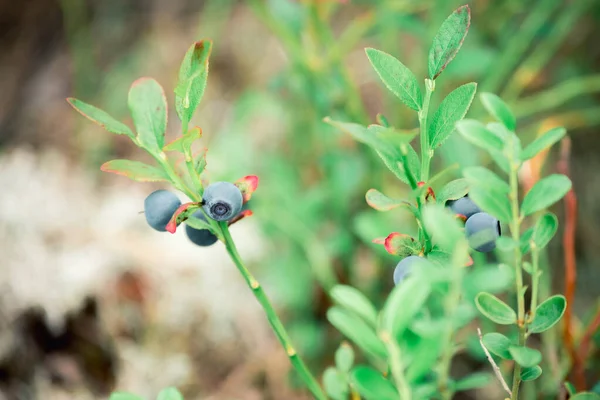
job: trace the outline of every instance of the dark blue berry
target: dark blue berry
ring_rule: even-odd
[[[175,194],[166,190],[157,190],[149,195],[144,202],[144,214],[149,225],[154,229],[162,232],[166,231],[166,226],[176,210],[181,204],[181,202]]]
[[[208,186],[204,191],[203,200],[204,203],[203,208],[206,214],[215,221],[227,221],[238,215],[242,208],[243,198],[241,192],[238,187],[231,183],[227,182],[217,182]]]
[[[456,214],[464,215],[467,219],[473,215],[482,211],[468,196],[466,196],[456,200],[447,201],[446,205]]]
[[[405,258],[400,261],[397,265],[394,271],[393,276],[394,284],[397,285],[403,281],[413,270],[415,268],[419,265],[428,261],[423,258],[418,256],[413,255]]]
[[[497,239],[501,233],[500,224],[498,220],[492,216],[483,212],[482,212],[471,215],[467,220],[465,224],[465,233],[471,247],[477,251],[482,252],[489,252],[495,249]]]
[[[206,229],[196,229],[186,224],[186,233],[189,239],[195,244],[199,246],[209,246],[215,243],[218,239],[210,230]],[[204,214],[200,209],[192,214],[193,217],[197,218],[206,222],[206,218]]]

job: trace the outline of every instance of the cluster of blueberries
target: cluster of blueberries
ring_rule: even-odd
[[[490,252],[495,249],[497,239],[501,233],[501,229],[499,221],[494,217],[484,212],[466,195],[460,199],[448,201],[445,206],[450,208],[453,212],[465,220],[465,234],[471,247],[475,250],[481,252]],[[395,285],[399,284],[410,272],[414,268],[421,263],[428,262],[422,257],[412,255],[405,258],[398,263],[394,271],[393,278]]]
[[[198,210],[191,215],[206,222],[206,216],[216,221],[229,221],[241,212],[243,205],[243,197],[239,188],[230,182],[217,182],[206,187],[203,195],[202,210]],[[172,192],[165,190],[157,190],[149,195],[144,202],[144,213],[148,224],[154,229],[165,233],[167,225],[175,212],[181,205],[180,199]],[[201,246],[209,246],[213,244],[217,241],[217,237],[208,229],[196,229],[186,224],[186,233],[189,239],[195,244]]]

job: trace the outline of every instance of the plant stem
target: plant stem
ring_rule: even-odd
[[[382,332],[381,338],[387,349],[388,353],[391,371],[400,397],[399,398],[403,400],[411,400],[412,396],[409,385],[404,373],[404,366],[402,362],[400,349],[397,343],[388,332]]]
[[[435,89],[435,81],[426,78],[425,83],[425,95],[422,108],[418,113],[420,129],[421,160],[421,181],[426,182],[429,177],[430,162],[433,154],[429,146],[429,141],[427,127],[429,105],[432,93]]]
[[[519,345],[524,346],[526,341],[525,332],[526,334],[525,317],[525,302],[523,290],[522,259],[521,249],[519,245],[520,237],[520,229],[521,217],[519,211],[518,186],[518,170],[520,165],[511,160],[510,186],[511,188],[510,197],[512,209],[512,220],[510,226],[513,241],[516,243],[514,251],[514,264],[516,280],[516,285],[518,308],[518,318],[517,323],[519,330]],[[512,400],[517,400],[519,393],[521,366],[515,362],[513,377],[512,390]]]
[[[529,323],[534,319],[537,306],[538,298],[539,278],[540,274],[539,269],[539,250],[535,244],[536,243],[532,243],[531,249],[532,271],[532,293],[530,307],[530,312],[528,318]]]
[[[246,267],[242,261],[235,244],[228,229],[227,222],[221,222],[220,225],[223,235],[223,240],[229,255],[262,307],[272,328],[290,360],[290,361],[315,398],[319,400],[327,400],[326,396],[319,384],[309,370],[292,345],[290,338],[281,321],[277,315],[270,301],[263,290],[260,284]]]

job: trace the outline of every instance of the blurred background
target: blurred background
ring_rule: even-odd
[[[192,245],[181,230],[173,236],[148,229],[141,212],[145,196],[161,186],[134,182],[98,171],[104,161],[115,158],[148,159],[124,137],[108,134],[73,111],[64,98],[74,96],[99,107],[131,125],[126,103],[129,85],[140,76],[154,76],[165,88],[170,108],[169,138],[180,132],[173,105],[173,93],[180,61],[191,42],[209,37],[214,41],[207,91],[193,122],[204,130],[210,180],[234,180],[253,173],[262,181],[250,204],[256,215],[232,228],[241,252],[280,311],[298,348],[319,375],[330,363],[342,336],[326,323],[327,288],[337,282],[353,284],[380,305],[390,291],[396,259],[370,241],[394,231],[411,232],[413,223],[403,211],[381,214],[368,208],[363,195],[371,186],[400,198],[405,190],[372,152],[322,122],[324,116],[367,124],[380,112],[396,127],[415,128],[417,118],[386,91],[369,65],[362,49],[371,46],[391,53],[424,79],[429,45],[440,23],[463,2],[451,0],[348,0],[339,2],[322,0],[146,0],[5,0],[0,2],[0,293],[0,399],[102,399],[117,387],[152,399],[162,386],[175,385],[190,399],[305,399],[258,305],[219,244],[205,250]],[[572,142],[571,173],[579,203],[576,243],[578,275],[575,312],[582,325],[597,309],[599,293],[600,225],[600,139],[600,0],[473,0],[471,29],[460,53],[437,82],[434,108],[452,88],[470,81],[478,82],[479,90],[497,93],[510,104],[518,117],[520,135],[527,139],[558,124],[567,126]],[[435,160],[435,171],[455,162],[463,166],[488,162],[478,152],[457,138],[447,142]],[[548,286],[553,293],[564,292],[563,250],[557,237],[545,257],[551,270]],[[457,370],[488,368],[480,359],[468,357],[457,364]],[[557,169],[554,150],[544,163],[543,174]],[[462,398],[498,398],[492,387],[490,396],[480,393]],[[480,104],[474,104],[469,116],[483,116]],[[562,221],[562,204],[554,210]]]

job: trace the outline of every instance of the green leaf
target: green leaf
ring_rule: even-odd
[[[379,359],[385,359],[387,356],[387,350],[372,328],[363,320],[355,314],[338,306],[334,306],[327,311],[327,318],[329,322],[345,336],[353,342],[360,348],[372,357]]]
[[[338,348],[335,354],[335,359],[336,367],[341,371],[345,372],[349,372],[354,362],[354,352],[351,346],[347,342],[342,342]]]
[[[390,198],[386,196],[382,193],[375,189],[369,189],[366,194],[366,200],[369,206],[373,208],[378,211],[388,211],[401,206],[410,209],[414,208],[410,203],[404,200],[399,200]]]
[[[133,83],[130,89],[128,99],[128,104],[137,132],[137,137],[142,147],[154,154],[160,153],[164,143],[164,136],[166,132],[167,118],[167,104],[164,91],[158,82],[151,78],[144,77],[137,80]]]
[[[511,251],[515,248],[517,244],[512,238],[505,236],[500,236],[496,241],[496,245],[497,249],[503,252],[507,253]]]
[[[456,127],[459,132],[466,140],[479,147],[493,154],[499,155],[503,150],[504,145],[502,139],[492,132],[487,129],[483,124],[477,121],[469,119],[464,119],[457,122]]]
[[[358,290],[351,286],[345,285],[336,285],[330,290],[330,295],[334,302],[357,315],[374,327],[376,326],[377,318],[377,312],[371,301]]]
[[[423,245],[418,241],[408,235],[395,232],[393,232],[387,236],[384,242],[385,250],[390,254],[398,256],[404,258],[413,255],[423,255]]]
[[[434,241],[439,245],[440,249],[453,254],[459,240],[465,240],[463,231],[456,217],[447,209],[441,205],[432,205],[425,208],[423,214],[425,226],[428,231],[432,236]]]
[[[537,379],[542,373],[542,368],[537,365],[536,366],[525,368],[523,368],[520,374],[521,379],[524,381],[531,381]]]
[[[522,254],[524,255],[530,252],[531,248],[531,242],[534,232],[534,228],[536,227],[532,227],[523,232],[520,239],[520,245]]]
[[[517,320],[517,316],[514,310],[501,300],[491,294],[484,292],[478,294],[475,300],[476,305],[480,312],[494,322],[503,325],[508,325],[515,324]]]
[[[552,174],[542,179],[535,184],[526,195],[521,206],[521,212],[524,217],[535,212],[546,208],[558,201],[570,190],[572,185],[570,179],[564,175],[556,174]]]
[[[143,400],[143,398],[139,396],[132,394],[124,392],[113,392],[109,398],[109,400]]]
[[[523,346],[516,346],[514,345],[509,348],[509,351],[515,361],[516,362],[523,367],[527,368],[536,366],[538,364],[542,361],[542,355],[538,350],[530,348]]]
[[[323,375],[323,382],[324,388],[328,396],[335,400],[347,400],[349,391],[348,384],[346,378],[342,372],[338,371],[332,367],[328,367],[325,371]]]
[[[159,394],[157,398],[157,400],[184,400],[183,396],[182,395],[177,389],[173,387],[169,387],[162,390]]]
[[[181,153],[186,154],[190,153],[192,144],[196,140],[200,139],[202,135],[202,130],[197,127],[192,129],[191,129],[185,134],[179,137],[173,141],[163,147],[163,151],[177,151]]]
[[[571,399],[568,400],[600,400],[600,394],[595,393],[591,392],[580,392],[569,398]]]
[[[418,111],[422,108],[422,95],[416,78],[410,70],[396,58],[384,52],[371,48],[365,49],[368,59],[375,70],[386,87],[406,105],[413,110]]]
[[[532,238],[535,243],[537,248],[540,249],[544,249],[556,233],[558,228],[558,220],[556,216],[552,213],[548,212],[543,215],[536,223],[533,234]]]
[[[507,194],[497,190],[498,189],[475,187],[468,193],[472,201],[484,211],[492,215],[502,222],[508,223],[512,220],[511,206]]]
[[[368,366],[358,366],[351,371],[350,378],[351,385],[357,390],[359,394],[367,400],[397,400],[399,395],[392,383],[385,379],[380,373]]]
[[[163,170],[156,167],[145,164],[141,162],[122,159],[124,160],[112,160],[103,164],[100,169],[105,172],[113,173],[127,177],[135,181],[142,182],[148,182],[167,181],[169,180]]]
[[[501,192],[506,194],[510,192],[510,188],[507,182],[499,177],[498,175],[486,168],[482,167],[468,167],[463,170],[463,174],[466,180],[473,186],[479,187],[483,189],[493,189],[497,192]]]
[[[470,186],[466,179],[457,179],[447,183],[439,192],[437,196],[437,202],[440,204],[445,205],[446,202],[450,200],[455,200],[459,199],[463,197],[468,193]]]
[[[457,54],[467,34],[470,24],[470,10],[468,6],[464,5],[455,10],[442,24],[435,37],[429,52],[428,66],[429,78],[436,79]]]
[[[478,388],[482,388],[488,386],[492,381],[492,375],[488,373],[482,372],[477,372],[470,375],[455,382],[452,386],[455,391],[464,391]]]
[[[126,135],[135,140],[135,136],[129,127],[115,119],[104,111],[80,100],[73,98],[67,98],[67,100],[73,108],[85,117],[112,133]]]
[[[553,295],[537,306],[534,319],[528,326],[529,331],[533,333],[541,333],[551,328],[558,322],[565,312],[567,304],[565,296],[559,295]]]
[[[444,343],[438,337],[418,337],[416,341],[407,343],[406,348],[401,350],[413,357],[407,361],[406,374],[406,378],[411,382],[415,382],[422,381],[424,376],[430,374],[432,370],[432,366],[436,364],[444,348]],[[415,399],[421,399],[423,398],[414,396]]]
[[[480,98],[484,106],[489,113],[497,120],[502,123],[505,127],[511,131],[515,131],[516,127],[516,119],[515,117],[509,108],[496,94],[490,93],[485,92],[480,94]]]
[[[512,355],[510,354],[509,349],[512,345],[510,339],[499,333],[494,332],[483,335],[483,343],[487,350],[492,353],[504,359],[511,360],[513,359]]]
[[[408,327],[413,318],[425,303],[431,291],[431,287],[428,281],[419,274],[411,274],[399,285],[395,286],[386,301],[382,311],[380,325],[383,330],[391,333],[392,337],[396,337]]]
[[[175,90],[176,96],[176,110],[179,117],[183,124],[183,130],[186,131],[188,124],[191,119],[203,96],[206,86],[209,67],[209,59],[213,43],[209,40],[204,40],[195,43],[188,49],[180,67],[178,83]]]
[[[539,153],[544,150],[550,147],[554,144],[561,140],[566,134],[566,129],[562,127],[556,127],[546,132],[541,136],[537,138],[523,149],[520,156],[521,160],[524,161],[532,158]]]
[[[490,265],[483,268],[477,268],[472,270],[464,277],[463,286],[466,298],[475,298],[476,294],[483,291],[491,293],[499,293],[504,291],[514,283],[513,274],[511,268],[502,267],[501,265]]]
[[[437,148],[454,132],[456,122],[462,120],[469,109],[475,95],[477,83],[468,83],[457,88],[447,95],[438,108],[433,117],[428,130],[428,138],[431,149]]]

